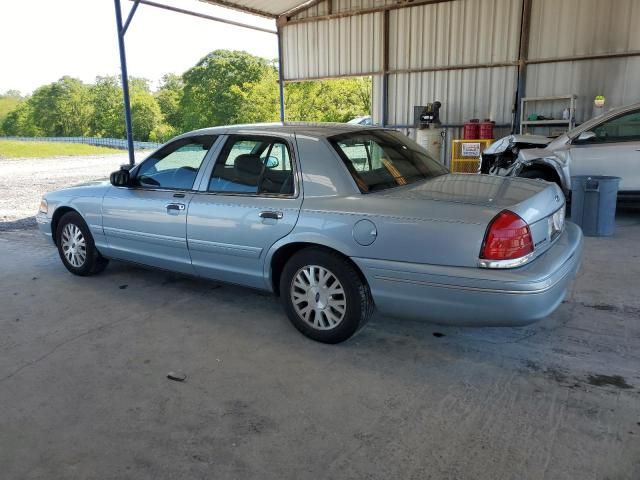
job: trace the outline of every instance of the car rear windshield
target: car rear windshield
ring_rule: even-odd
[[[428,155],[424,149],[404,135],[396,131],[380,130],[353,132],[337,135],[329,138],[330,142],[339,154],[363,194],[405,185],[428,179],[448,173],[446,168]]]

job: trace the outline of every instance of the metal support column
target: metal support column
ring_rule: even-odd
[[[278,74],[279,92],[280,114],[280,121],[283,122],[285,121],[285,112],[284,89],[284,69],[282,41],[282,23],[286,23],[286,18],[278,18],[277,22],[278,61]]]
[[[383,14],[383,64],[382,87],[382,126],[386,127],[389,122],[388,102],[389,58],[389,11],[385,10]]]
[[[513,108],[512,133],[518,133],[520,126],[520,121],[521,99],[525,96],[527,65],[529,46],[529,38],[531,19],[532,0],[524,0],[522,7],[521,27],[520,34],[518,58],[517,87],[515,98],[515,104]]]
[[[134,4],[125,24],[123,26],[120,0],[114,0],[119,48],[121,68],[121,77],[123,93],[124,107],[129,164],[133,166],[135,162],[132,127],[131,111],[127,67],[125,49],[124,36],[138,5],[137,0]]]

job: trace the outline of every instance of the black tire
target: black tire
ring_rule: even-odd
[[[63,264],[71,273],[81,276],[88,276],[102,272],[108,264],[108,260],[100,255],[95,246],[94,240],[86,223],[83,219],[81,215],[76,212],[69,212],[64,214],[58,223],[55,235],[58,252]],[[84,240],[84,260],[79,264],[73,264],[64,252],[67,247],[63,238],[67,226],[79,229]]]
[[[335,344],[347,340],[366,324],[373,312],[374,305],[369,287],[352,264],[336,253],[321,248],[311,247],[299,251],[293,255],[285,265],[280,280],[280,296],[285,310],[292,324],[303,334],[309,338],[322,343]],[[342,287],[343,294],[333,295],[325,295],[325,299],[334,301],[334,298],[344,299],[345,305],[344,313],[341,319],[335,326],[331,327],[327,314],[321,313],[318,321],[324,324],[322,329],[311,325],[310,321],[315,320],[316,311],[306,320],[297,312],[292,296],[292,290],[297,288],[294,284],[297,275],[306,267],[319,266],[334,276]],[[333,309],[329,304],[325,304],[324,308],[320,307],[323,311]],[[331,315],[340,315],[339,310],[332,310]],[[319,302],[319,293],[315,293],[315,301]],[[297,305],[306,305],[304,300]],[[329,290],[335,285],[330,283]]]

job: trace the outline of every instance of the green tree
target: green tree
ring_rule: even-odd
[[[370,115],[371,111],[371,80],[367,77],[360,77],[356,78],[316,81],[299,82],[287,84],[285,88],[285,112],[287,120],[322,122],[345,122],[357,116]]]
[[[103,137],[126,138],[123,97],[119,78],[115,76],[97,77],[95,84],[91,88],[91,100],[93,108],[93,113],[90,123],[92,135]],[[160,109],[156,100],[150,91],[148,80],[140,78],[131,77],[129,81],[133,131],[134,140],[148,141],[150,133],[162,122]]]
[[[2,134],[3,130],[2,126],[9,113],[15,110],[24,100],[18,91],[14,90],[9,90],[3,94],[0,94],[0,134]]]
[[[93,107],[90,100],[90,88],[78,79],[66,76],[55,82],[41,87],[35,90],[29,101],[33,114],[33,122],[38,129],[48,136],[75,136],[88,135],[90,120],[93,113]]]
[[[131,108],[133,128],[133,136],[135,140],[147,141],[152,131],[162,123],[162,115],[160,109],[156,100],[149,90],[144,90],[135,86],[131,90]]]
[[[240,51],[216,50],[207,55],[183,75],[184,87],[184,94],[181,101],[183,113],[183,129],[188,130],[209,126],[244,122],[245,114],[245,98],[240,92],[246,87],[259,81],[269,67],[269,61]]]
[[[17,108],[8,113],[1,126],[1,129],[4,135],[13,136],[39,136],[44,134],[37,128],[33,120],[33,111],[29,101],[25,101],[20,103]]]
[[[184,84],[181,76],[171,73],[163,76],[158,90],[155,95],[157,101],[165,123],[177,131],[181,129],[183,124],[183,119],[181,105],[184,89]]]
[[[277,70],[274,65],[268,65],[264,70],[262,76],[258,81],[246,83],[240,86],[234,84],[231,88],[232,93],[242,99],[240,111],[239,123],[250,123],[273,122],[280,120],[279,109],[279,100],[278,77]]]
[[[91,134],[99,137],[110,138],[125,138],[125,132],[123,102],[122,90],[120,86],[118,77],[114,76],[106,76],[104,77],[97,77],[95,83],[91,88],[91,100],[93,107],[93,114],[91,118],[90,125]]]

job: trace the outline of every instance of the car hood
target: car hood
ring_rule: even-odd
[[[44,196],[48,201],[56,203],[65,203],[80,197],[102,197],[106,191],[106,190],[112,186],[108,180],[96,180],[94,181],[86,182],[50,192],[46,193]]]
[[[454,174],[447,174],[422,182],[403,187],[395,188],[375,193],[386,198],[413,200],[430,200],[500,208],[507,208],[523,202],[546,188],[547,184],[535,181],[534,182],[517,178],[486,175]]]
[[[520,143],[533,144],[537,144],[543,146],[548,144],[552,141],[547,137],[536,135],[525,135],[513,134],[499,139],[492,143],[489,147],[485,149],[483,153],[488,154],[495,154],[504,152],[512,145]]]
[[[520,151],[518,155],[518,159],[525,162],[536,159],[550,157],[554,156],[554,151],[548,148],[536,148],[534,149],[525,149]]]
[[[107,179],[99,179],[69,186],[62,189],[59,191],[77,191],[83,189],[93,189],[101,187],[106,187],[110,186],[110,181]]]

